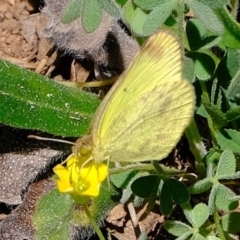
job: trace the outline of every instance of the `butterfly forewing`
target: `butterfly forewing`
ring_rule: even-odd
[[[194,95],[192,86],[182,78],[182,57],[180,45],[176,39],[169,32],[160,32],[150,37],[146,44],[130,66],[119,79],[117,84],[113,86],[100,106],[95,119],[92,125],[91,133],[93,137],[93,154],[96,161],[102,161],[108,158],[112,161],[143,161],[155,159],[161,159],[166,156],[176,144],[190,120],[193,114],[194,100]]]

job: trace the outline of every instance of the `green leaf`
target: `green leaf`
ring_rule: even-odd
[[[212,35],[214,36],[209,36],[203,39],[202,42],[201,47],[200,45],[201,50],[208,49],[209,49],[215,46],[221,41],[222,37],[220,36],[216,36]]]
[[[192,19],[190,20],[189,20],[186,27],[186,31],[189,44],[191,50],[195,51],[199,49],[208,49],[218,44],[221,40],[221,36],[213,36],[215,35],[210,36],[206,36],[206,34],[207,32],[205,27],[202,22],[197,19]]]
[[[228,174],[234,174],[236,170],[236,160],[234,155],[232,151],[230,150],[225,150],[222,154],[219,160],[219,162],[217,166],[216,175],[217,175],[220,180],[221,178],[221,176]]]
[[[128,201],[132,195],[133,193],[131,187],[132,183],[137,179],[147,173],[144,173],[140,172],[137,170],[125,170],[125,171],[113,174],[110,174],[110,179],[113,184],[118,188],[119,188],[123,189],[122,196],[120,200],[121,203],[124,203]]]
[[[196,113],[204,118],[206,118],[206,120],[209,116],[204,106],[200,100],[199,105],[198,107],[197,105]]]
[[[222,175],[220,179],[228,180],[233,179],[239,179],[240,177],[240,172],[238,171],[232,174],[230,174]]]
[[[142,36],[144,35],[143,32],[143,25],[147,17],[147,15],[142,9],[138,8],[136,8],[133,15],[132,16],[131,21],[129,22],[132,28],[132,29],[136,35]],[[131,13],[130,11],[131,9],[128,11]]]
[[[54,190],[46,195],[42,197],[37,207],[33,216],[34,227],[36,232],[35,233],[35,239],[38,240],[46,239],[51,240],[63,240],[70,239],[71,234],[70,230],[69,221],[71,219],[75,205],[75,203],[69,195],[60,193],[59,194],[58,190]]]
[[[194,233],[191,239],[192,240],[205,240],[207,239],[200,234],[201,233],[196,233],[195,235]]]
[[[156,175],[149,175],[147,176],[141,177],[137,179],[132,183],[131,187],[134,194],[142,198],[150,198],[153,193],[153,191],[156,192],[158,188],[160,182],[160,178]]]
[[[64,194],[55,189],[41,198],[38,204],[34,214],[33,219],[34,227],[36,231],[35,235],[35,239],[38,240],[46,239],[53,240],[61,240],[72,239],[72,228],[77,228],[81,230],[81,239],[89,238],[93,233],[89,218],[79,205],[76,204],[69,194]],[[100,194],[97,198],[93,198],[88,205],[88,209],[98,225],[101,227],[103,224],[104,219],[109,212],[117,204],[112,200],[119,197],[117,192],[105,182],[101,186]]]
[[[209,100],[205,93],[204,95],[203,93],[202,98],[202,102],[205,108],[213,122],[215,130],[216,129],[218,129],[222,127],[227,125],[228,122],[226,117],[224,113],[223,113],[219,107],[209,102]]]
[[[222,240],[220,238],[213,236],[209,236],[205,239],[208,240]]]
[[[223,150],[230,150],[234,152],[235,153],[240,153],[240,132],[237,131],[232,129],[224,129],[217,131],[215,134],[216,139],[218,144],[221,148]]]
[[[240,28],[239,24],[231,15],[228,10],[226,6],[225,7],[219,8],[214,10],[215,14],[217,14],[218,18],[224,26],[224,32],[222,36],[222,43],[224,47],[228,47],[238,49],[240,48],[240,40],[239,42],[240,36]]]
[[[123,11],[125,20],[129,23],[131,23],[134,16],[135,11],[136,7],[133,3],[132,0],[128,0],[124,6],[123,7]]]
[[[165,220],[164,226],[168,232],[175,236],[181,236],[187,234],[186,237],[192,234],[191,230],[192,230],[190,226],[182,222],[178,221],[167,220],[166,222]]]
[[[115,18],[120,18],[122,15],[122,11],[119,5],[113,0],[103,0],[99,1],[101,5],[102,9],[103,9],[108,13]]]
[[[228,122],[231,122],[239,119],[240,117],[240,106],[238,107],[236,107],[229,110],[225,113],[225,115],[228,120]]]
[[[197,0],[189,0],[188,2],[191,8],[197,17],[198,19],[202,21],[205,27],[211,31],[215,32],[219,34],[223,33],[224,31],[224,27],[222,23],[218,18],[218,17],[212,9],[208,6]]]
[[[118,17],[120,16],[120,12],[116,4],[109,0],[104,0],[100,2],[101,1],[95,0],[70,0],[64,11],[61,19],[63,23],[67,24],[80,17],[81,17],[81,22],[84,29],[87,33],[91,33],[91,32],[95,31],[100,24],[102,19],[102,7],[105,8],[108,2],[108,6],[107,8],[110,13],[115,16]]]
[[[239,225],[240,219],[240,213],[238,212],[234,212],[224,215],[221,219],[221,223],[223,230],[224,231],[228,233],[235,234],[239,233],[240,231],[240,223]]]
[[[233,201],[232,198],[234,198],[236,195],[233,191],[221,184],[219,184],[216,191],[215,200],[215,204],[218,210],[227,211],[236,209],[238,206],[238,201]]]
[[[227,49],[227,55],[226,64],[230,78],[233,78],[237,73],[239,69],[240,65],[240,51],[236,49],[228,48]]]
[[[210,102],[214,104],[216,103],[216,106],[221,109],[222,103],[222,93],[219,86],[219,82],[217,78],[215,78],[212,83],[211,92]]]
[[[95,31],[100,24],[102,19],[102,10],[101,5],[99,0],[85,0],[84,2],[81,19],[84,30],[88,33]]]
[[[189,190],[191,194],[197,194],[202,193],[210,189],[211,185],[212,185],[211,180],[211,178],[206,178],[198,181],[193,185],[189,188]]]
[[[0,59],[0,105],[1,109],[0,116],[0,122],[12,126],[27,129],[35,129],[51,133],[55,135],[70,136],[78,136],[86,134],[93,114],[96,110],[100,102],[97,97],[82,91],[62,85],[35,73],[18,67],[8,62],[2,61]]]
[[[218,149],[214,148],[212,148],[204,157],[203,161],[207,166],[207,177],[212,177],[214,173],[213,171],[212,164],[217,165],[217,164],[222,153],[222,151]]]
[[[206,0],[197,0],[200,2],[208,6],[213,9],[216,8],[222,7],[223,6],[229,4],[229,0],[216,0],[212,1]]]
[[[128,201],[129,201],[130,197],[134,194],[133,193],[130,186],[128,185],[126,189],[123,190],[121,199],[120,200],[121,203],[124,204]]]
[[[232,80],[232,79],[237,73],[240,67],[240,51],[235,49],[227,48],[227,52],[219,64],[216,73],[217,73],[217,77],[219,81],[220,86],[225,89],[227,89]],[[233,98],[235,97],[233,96],[232,96]]]
[[[173,203],[171,194],[170,190],[166,184],[165,185],[165,181],[164,180],[163,185],[161,190],[160,201],[160,208],[161,212],[165,215],[169,215],[172,211],[173,207]]]
[[[64,24],[67,24],[80,17],[82,13],[82,9],[84,1],[85,0],[69,0],[69,2],[63,12],[61,20]]]
[[[185,79],[192,83],[195,81],[194,63],[192,59],[190,58],[184,57],[183,62],[183,75],[184,79]]]
[[[240,97],[240,70],[238,70],[238,71],[231,81],[229,86],[227,90],[227,96],[230,100],[239,101]]]
[[[207,205],[202,203],[201,203],[197,205],[196,205],[191,212],[191,218],[193,225],[193,227],[198,228],[200,228],[207,220],[209,216],[209,209]]]
[[[191,55],[191,56],[194,60],[195,64],[195,73],[198,78],[198,79],[202,80],[206,80],[210,79],[213,75],[215,70],[215,63],[213,59],[207,54],[198,52],[196,52]]]
[[[186,28],[186,32],[189,45],[191,50],[194,50],[192,51],[199,49],[202,43],[202,39],[205,37],[206,33],[206,29],[205,27],[201,21],[197,19],[190,19],[187,23]]]
[[[219,183],[217,183],[219,182],[215,183],[211,189],[209,196],[208,203],[209,211],[211,215],[214,213],[215,207],[215,203],[216,191],[217,193]]]
[[[165,0],[147,0],[149,1],[143,0],[133,0],[134,3],[139,7],[144,10],[152,10],[154,9],[165,2],[167,1]],[[169,0],[171,1],[173,0]]]
[[[175,179],[171,178],[167,179],[166,179],[164,183],[166,188],[168,188],[171,194],[172,198],[177,204],[181,204],[188,201],[190,198],[188,190],[186,186],[181,182]]]
[[[129,182],[132,179],[138,176],[139,176],[139,171],[135,170],[127,170],[125,171],[120,173],[112,174],[110,175],[110,179],[113,184],[118,188],[126,188]]]
[[[154,207],[156,203],[157,198],[159,193],[159,191],[162,187],[163,182],[159,177],[159,183],[154,185],[153,190],[152,189],[151,194],[148,201],[147,212],[150,212]]]
[[[159,29],[166,20],[171,14],[173,9],[175,6],[175,1],[170,0],[158,5],[158,7],[154,8],[146,17],[145,21],[143,23],[142,29],[142,33],[144,36],[148,36],[152,34],[158,29]]]
[[[169,16],[164,23],[164,25],[168,27],[172,27],[176,26],[177,21],[173,16],[173,14]]]
[[[122,6],[123,8],[124,4],[126,4],[127,0],[116,0],[116,4],[117,3],[121,6]]]
[[[158,29],[166,20],[171,14],[172,11],[175,5],[175,1],[171,0],[171,1],[162,0],[157,2],[157,7],[154,7],[152,11],[148,12],[147,12],[143,10],[144,8],[137,7],[132,1],[128,1],[125,5],[123,9],[124,9],[124,16],[130,25],[133,31],[136,35],[143,36],[148,36],[150,35]],[[155,0],[151,0],[153,1],[151,3],[147,1],[143,2],[143,1],[137,3],[143,4],[143,7],[149,7],[153,5]]]

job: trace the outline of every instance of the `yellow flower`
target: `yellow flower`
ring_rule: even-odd
[[[65,193],[70,193],[74,200],[81,204],[86,203],[91,197],[95,197],[99,195],[100,187],[101,183],[106,179],[108,173],[108,169],[106,164],[101,163],[97,163],[92,160],[89,161],[90,157],[90,154],[79,156],[73,154],[68,157],[66,167],[60,164],[56,165],[53,170],[58,177],[57,186],[60,192]]]

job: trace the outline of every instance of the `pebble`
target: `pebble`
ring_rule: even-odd
[[[3,3],[3,5],[1,2],[0,7],[0,12],[4,13],[8,11],[10,7],[11,6],[7,3]]]
[[[23,10],[21,14],[27,16],[31,14],[26,10]]]
[[[13,30],[18,27],[19,23],[17,20],[13,19],[6,19],[6,20],[2,22],[1,26],[3,30],[7,30],[9,31]]]
[[[13,17],[12,13],[8,11],[5,13],[5,17],[8,19],[12,19]]]
[[[6,40],[6,38],[4,37],[0,37],[0,42],[5,42]]]
[[[4,19],[4,15],[1,11],[0,13],[0,21],[1,23]]]

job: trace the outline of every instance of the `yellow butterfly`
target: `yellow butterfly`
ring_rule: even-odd
[[[78,140],[74,148],[74,152],[78,152],[86,148],[97,164],[105,160],[117,162],[132,162],[162,159],[168,155],[177,143],[191,120],[194,111],[195,97],[192,85],[185,80],[182,75],[183,67],[182,50],[179,42],[172,34],[167,31],[161,31],[151,36],[126,71],[122,74],[101,103],[92,122],[90,130],[88,135]]]

